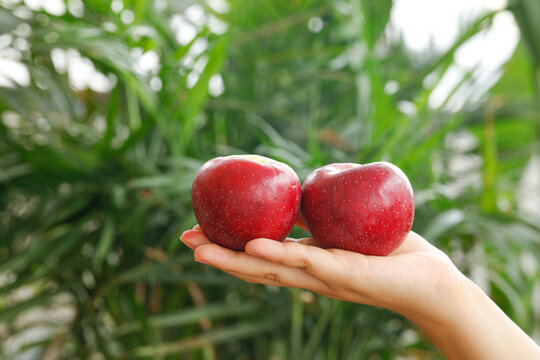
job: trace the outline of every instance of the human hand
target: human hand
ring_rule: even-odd
[[[338,249],[322,249],[313,238],[299,239],[288,239],[283,242],[267,239],[255,239],[248,242],[244,252],[233,251],[211,243],[198,225],[182,234],[181,240],[194,251],[195,260],[213,266],[249,282],[270,285],[303,288],[325,296],[347,301],[383,307],[401,313],[421,327],[449,360],[510,359],[540,359],[540,347],[503,313],[491,299],[459,271],[447,256],[416,233],[410,232],[401,246],[386,257],[369,256]],[[300,219],[296,225],[306,228]]]
[[[465,277],[460,273],[447,256],[416,233],[411,232],[401,246],[391,254],[385,257],[369,256],[338,249],[322,249],[313,238],[298,239],[288,239],[283,242],[266,239],[254,239],[247,244],[244,252],[233,251],[210,242],[198,225],[183,233],[180,239],[194,251],[195,261],[211,265],[248,282],[270,285],[302,288],[332,298],[386,308],[400,313],[414,321],[422,322],[428,320],[434,323],[445,323],[443,308],[450,307],[459,298]],[[300,219],[297,225],[306,228]]]

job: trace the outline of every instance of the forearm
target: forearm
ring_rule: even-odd
[[[454,305],[449,307],[444,318],[434,321],[419,318],[413,319],[427,334],[435,344],[448,359],[472,360],[523,359],[540,359],[540,347],[510,319],[504,313],[486,294],[471,281],[467,279],[464,284],[461,298],[456,300]]]

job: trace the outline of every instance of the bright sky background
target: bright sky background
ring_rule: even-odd
[[[430,97],[429,104],[433,107],[439,107],[467,73],[472,72],[472,79],[462,85],[446,106],[447,110],[458,110],[468,101],[473,102],[478,100],[492,86],[497,82],[501,74],[500,68],[512,55],[519,41],[520,33],[513,16],[509,11],[503,11],[495,16],[492,26],[476,35],[459,48],[454,57],[455,64],[450,67]],[[507,5],[505,0],[396,0],[392,9],[390,33],[400,33],[411,52],[420,55],[431,49],[442,52],[448,49],[463,29],[483,12],[504,9]]]

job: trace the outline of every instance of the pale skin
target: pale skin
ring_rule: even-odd
[[[540,348],[533,340],[505,315],[499,307],[479,288],[456,268],[447,255],[414,232],[410,233],[399,248],[386,257],[367,256],[339,249],[324,249],[312,238],[298,239],[288,239],[282,243],[268,239],[254,239],[247,244],[244,252],[229,250],[209,241],[198,225],[182,234],[181,240],[194,251],[194,260],[213,266],[248,282],[277,286],[302,288],[335,299],[386,308],[401,314],[421,327],[447,359],[474,360],[540,359]],[[306,229],[300,218],[296,224]]]

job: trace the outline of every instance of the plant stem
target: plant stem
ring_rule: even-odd
[[[291,289],[292,299],[292,305],[291,328],[291,359],[298,359],[301,353],[302,332],[303,320],[303,305],[300,298],[300,289]]]

